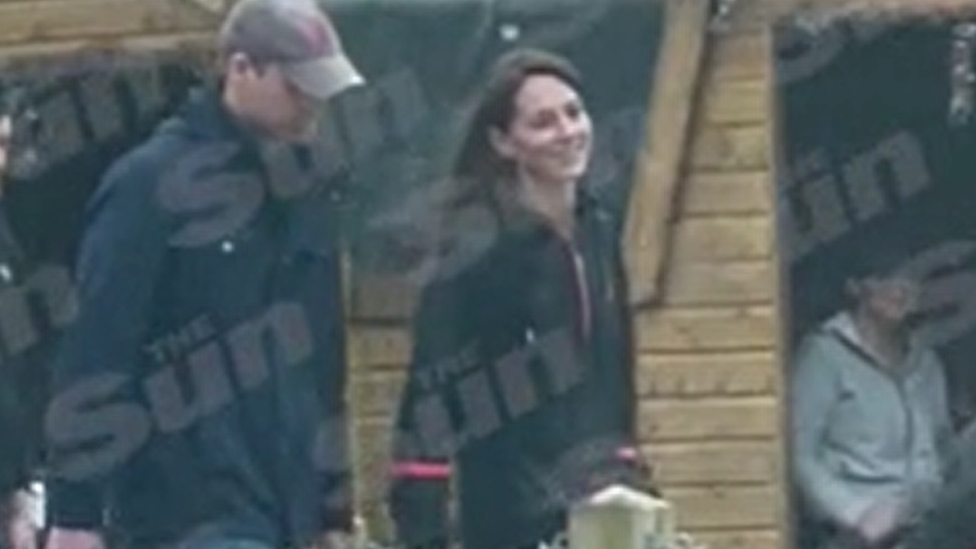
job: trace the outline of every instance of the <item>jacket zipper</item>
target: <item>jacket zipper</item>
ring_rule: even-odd
[[[566,248],[570,256],[573,267],[578,316],[578,322],[579,328],[584,339],[588,339],[591,332],[591,307],[590,296],[587,283],[587,278],[586,267],[582,255],[575,244],[567,241]]]
[[[905,474],[911,487],[914,483],[914,462],[915,458],[914,451],[915,428],[914,421],[914,417],[907,393],[904,386],[903,380],[896,379],[895,382],[905,413],[906,425],[905,448],[906,454],[906,467]]]

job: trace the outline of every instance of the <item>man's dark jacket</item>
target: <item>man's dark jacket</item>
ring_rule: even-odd
[[[258,141],[234,122],[213,89],[199,90],[143,144],[113,164],[90,202],[77,267],[79,316],[66,333],[54,369],[54,400],[48,420],[53,450],[49,515],[55,526],[91,529],[107,524],[129,547],[153,548],[181,540],[231,536],[255,539],[276,547],[297,546],[323,530],[348,525],[343,409],[344,359],[339,257],[327,192],[290,200],[274,199]]]
[[[578,201],[577,232],[571,245],[537,217],[520,208],[495,209],[497,222],[475,223],[457,233],[479,236],[457,239],[455,250],[466,254],[443,262],[437,279],[425,287],[414,323],[414,351],[396,425],[391,511],[402,542],[412,547],[443,547],[448,537],[447,498],[450,473],[458,476],[461,536],[467,549],[533,546],[562,528],[570,503],[610,483],[638,483],[638,462],[634,453],[634,394],[632,388],[633,348],[625,280],[615,220],[589,193],[581,192]],[[581,271],[574,264],[574,250],[583,261]],[[493,218],[472,213],[469,220]]]

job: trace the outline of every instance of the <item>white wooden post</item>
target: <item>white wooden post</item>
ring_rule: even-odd
[[[570,512],[568,537],[569,549],[664,549],[674,546],[676,535],[676,517],[672,505],[666,501],[627,487],[615,485],[607,488],[573,507]]]

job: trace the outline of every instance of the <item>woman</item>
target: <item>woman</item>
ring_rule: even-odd
[[[876,247],[862,252],[845,286],[851,307],[827,320],[800,345],[793,380],[793,455],[795,472],[807,524],[808,547],[891,548],[932,503],[942,487],[952,436],[944,369],[935,353],[911,334],[909,319],[915,311],[917,286],[910,276],[898,270],[898,255]]]
[[[467,549],[522,549],[552,542],[564,529],[568,505],[612,483],[637,483],[639,470],[634,442],[631,329],[616,223],[581,186],[591,155],[593,127],[580,93],[580,81],[574,67],[559,57],[535,50],[517,50],[503,57],[494,68],[463,141],[450,181],[455,186],[444,207],[445,225],[453,243],[424,289],[414,322],[414,346],[408,380],[399,407],[390,505],[401,542],[412,548],[444,547],[448,540],[447,500],[449,479],[456,466],[463,546]]]

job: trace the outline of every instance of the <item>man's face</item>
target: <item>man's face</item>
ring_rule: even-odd
[[[288,141],[303,141],[309,139],[315,132],[319,109],[318,103],[304,94],[284,76],[279,66],[272,64],[257,66],[246,60],[233,60],[226,82],[238,99],[238,105],[242,114],[261,129],[274,137]]]

